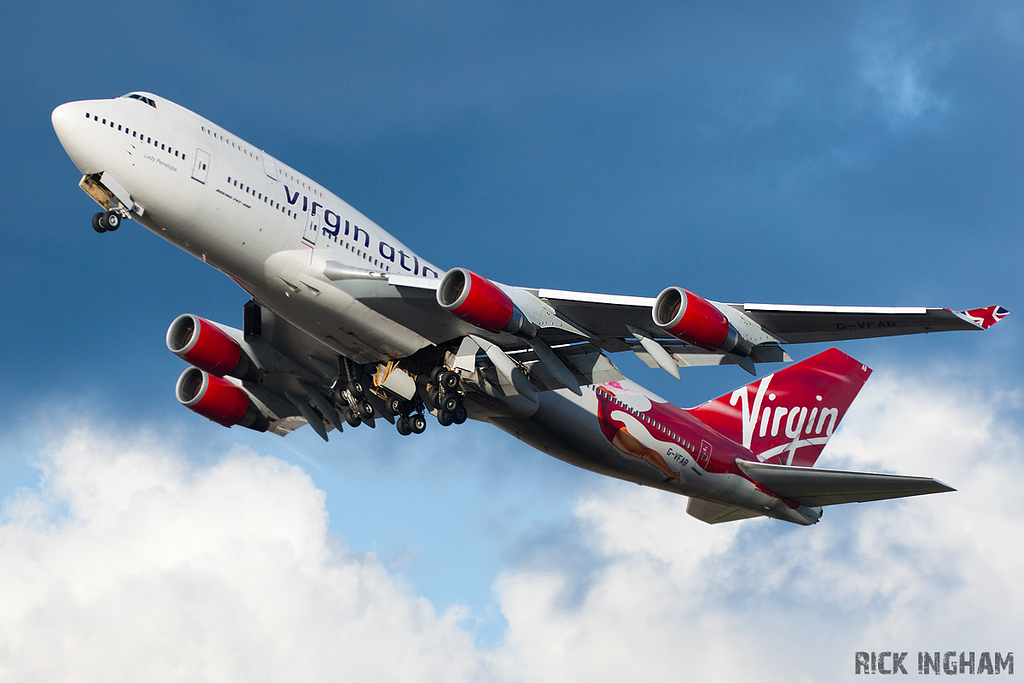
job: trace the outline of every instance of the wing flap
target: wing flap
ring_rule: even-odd
[[[675,339],[668,343],[661,343],[672,359],[679,367],[696,367],[735,364],[734,359],[728,354],[708,351],[695,347],[683,345]],[[777,345],[754,346],[749,357],[756,363],[775,363],[789,362],[793,360],[786,351]],[[636,356],[651,368],[659,368],[658,363],[638,344],[631,344],[631,348]]]
[[[876,473],[818,469],[814,468],[780,465],[738,460],[737,464],[744,473],[776,495],[810,507],[882,500],[928,494],[955,491],[953,488],[933,478]]]
[[[570,346],[555,349],[579,381],[583,384],[591,385],[621,380],[624,376],[609,358],[601,353],[599,349],[589,344]],[[564,383],[554,376],[546,364],[541,361],[533,350],[522,352],[514,352],[509,355],[527,368],[529,379],[536,388],[542,391],[565,388]]]

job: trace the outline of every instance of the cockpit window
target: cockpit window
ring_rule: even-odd
[[[156,104],[154,100],[148,97],[135,93],[131,93],[126,95],[122,96],[124,98],[135,99],[143,102],[156,109]]]

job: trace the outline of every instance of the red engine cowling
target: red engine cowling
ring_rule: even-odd
[[[491,281],[464,268],[453,268],[443,276],[437,290],[437,300],[440,306],[454,315],[478,327],[495,333],[503,331],[530,339],[536,336],[537,328],[522,313],[507,294]]]
[[[241,348],[238,343],[218,327],[206,320],[192,314],[183,314],[174,320],[167,332],[166,338],[167,346],[171,351],[190,364],[218,377],[229,375],[243,380],[255,382],[259,380],[259,371]]]
[[[269,428],[269,420],[253,403],[246,391],[228,380],[215,376],[196,367],[190,367],[180,376],[176,386],[176,398],[187,408],[211,420],[227,427],[238,425],[263,432]]]
[[[713,351],[730,352],[745,356],[750,354],[751,345],[742,338],[720,310],[699,296],[679,287],[669,287],[662,291],[657,298],[651,313],[655,324],[669,334],[692,345]]]

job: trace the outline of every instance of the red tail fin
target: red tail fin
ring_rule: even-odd
[[[789,465],[812,466],[872,371],[851,357],[833,348],[688,411],[692,415],[722,434],[749,449],[761,460]]]

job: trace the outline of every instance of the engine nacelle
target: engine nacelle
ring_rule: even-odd
[[[176,397],[184,406],[204,417],[227,427],[238,425],[262,432],[268,431],[270,421],[254,404],[245,390],[226,379],[211,374],[196,367],[190,367],[183,372],[176,385]]]
[[[167,332],[166,340],[169,350],[192,365],[218,377],[227,375],[247,381],[256,382],[260,380],[260,371],[243,351],[238,343],[213,323],[192,314],[183,314],[174,320]]]
[[[709,350],[736,354],[742,356],[748,356],[752,348],[751,344],[740,335],[720,310],[701,297],[679,287],[669,287],[662,291],[657,298],[652,311],[652,316],[655,324],[669,334],[690,344]]]
[[[436,294],[439,305],[454,315],[476,326],[491,332],[505,332],[528,339],[534,338],[537,333],[537,327],[527,319],[507,294],[491,281],[464,268],[455,268],[448,271],[440,281]]]

